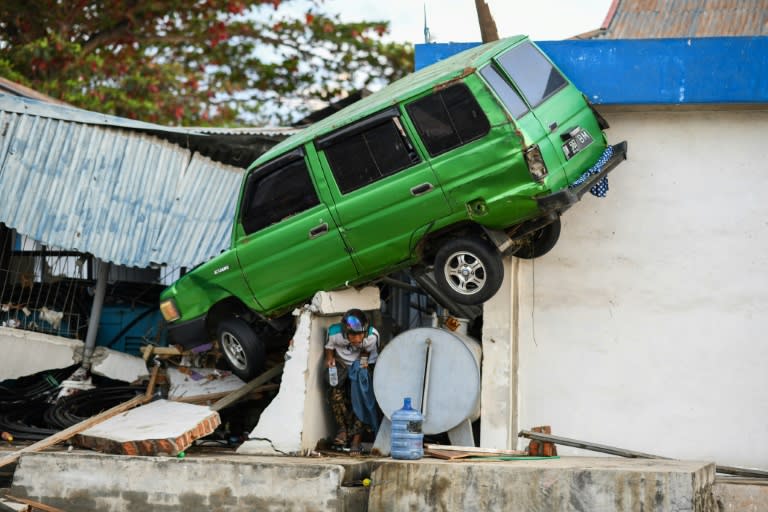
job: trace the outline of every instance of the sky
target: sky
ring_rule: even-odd
[[[427,23],[433,42],[480,42],[480,34],[474,0],[324,0],[322,9],[329,13],[338,13],[343,21],[390,21],[390,39],[400,42],[424,43],[424,7],[426,6]],[[486,0],[494,17],[500,37],[527,35],[536,41],[565,39],[600,27],[613,0]]]

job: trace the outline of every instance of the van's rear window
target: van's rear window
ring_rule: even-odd
[[[507,108],[509,112],[515,119],[519,119],[529,111],[528,107],[510,83],[493,66],[489,65],[484,68],[480,71],[481,75],[486,79],[491,87],[497,94]]]
[[[510,49],[497,58],[501,66],[514,81],[526,97],[530,105],[534,108],[565,86],[567,81],[536,47],[528,41],[520,45]]]
[[[491,129],[487,118],[466,84],[456,84],[415,101],[407,106],[407,110],[416,127],[423,142],[432,157],[460,146],[485,135]]]

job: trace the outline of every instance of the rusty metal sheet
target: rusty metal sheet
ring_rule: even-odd
[[[612,39],[672,38],[689,37],[737,36],[757,36],[768,35],[768,0],[614,0],[603,30],[597,37]]]

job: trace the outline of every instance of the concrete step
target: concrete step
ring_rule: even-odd
[[[11,493],[70,511],[155,512],[178,511],[191,512],[259,510],[312,511],[400,511],[404,510],[457,511],[498,510],[602,512],[633,510],[668,512],[718,512],[712,493],[715,464],[680,461],[570,457],[542,460],[488,461],[423,459],[419,461],[398,461],[387,458],[314,458],[211,454],[192,454],[184,458],[107,455],[77,450],[72,452],[29,453],[22,456],[15,473]],[[366,476],[372,480],[369,488],[359,485]]]

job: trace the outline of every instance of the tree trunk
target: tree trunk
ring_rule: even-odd
[[[495,41],[499,39],[497,28],[489,7],[485,0],[475,0],[476,7],[480,29],[482,41],[484,43]]]

